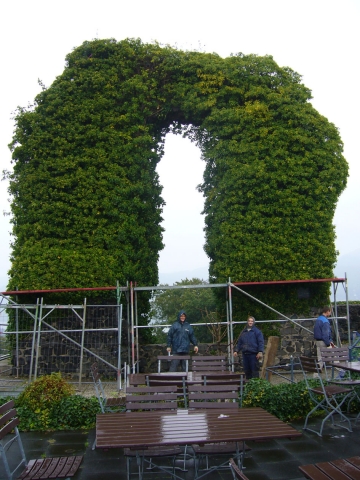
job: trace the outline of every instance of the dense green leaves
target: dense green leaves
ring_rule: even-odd
[[[39,94],[32,109],[19,109],[16,116],[16,128],[11,146],[15,170],[9,174],[12,203],[14,241],[9,288],[29,289],[104,286],[134,280],[141,285],[157,284],[158,278],[157,264],[159,252],[163,247],[161,221],[163,201],[156,166],[163,153],[164,136],[170,130],[187,135],[200,146],[205,163],[204,180],[199,189],[205,195],[206,251],[210,259],[210,281],[255,281],[318,278],[330,277],[336,260],[334,228],[332,222],[337,200],[346,185],[348,166],[342,155],[342,143],[336,128],[317,112],[310,103],[310,92],[301,82],[300,76],[288,68],[280,68],[271,57],[239,54],[223,59],[214,54],[181,51],[135,40],[116,41],[111,39],[86,42],[67,56],[65,70],[50,87]],[[312,303],[326,300],[328,289],[318,285],[313,291]],[[279,307],[285,299],[279,292],[275,303]],[[287,298],[294,302],[294,292]]]

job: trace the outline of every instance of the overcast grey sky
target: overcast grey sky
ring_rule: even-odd
[[[1,170],[11,168],[11,155],[7,145],[11,140],[13,128],[12,113],[18,105],[26,107],[40,90],[38,78],[48,87],[63,70],[65,55],[87,40],[111,37],[119,40],[129,37],[139,37],[145,42],[156,41],[183,49],[215,52],[224,57],[237,52],[272,55],[279,66],[288,66],[302,75],[304,84],[312,90],[314,107],[338,127],[345,145],[344,154],[350,165],[350,176],[347,189],[340,198],[335,217],[337,248],[341,254],[349,254],[359,249],[360,225],[357,220],[360,201],[359,128],[360,95],[359,90],[360,0],[224,0],[217,4],[204,0],[173,2],[162,0],[140,0],[136,2],[105,0],[98,2],[91,0],[15,0],[2,3],[0,10],[1,20],[2,68],[0,121],[1,125],[0,148]],[[188,141],[177,137],[167,138],[164,157],[158,168],[161,182],[164,186],[163,196],[167,204],[164,210],[165,248],[160,257],[159,268],[161,273],[176,272],[188,272],[191,278],[193,270],[207,268],[208,261],[203,249],[203,219],[200,215],[204,201],[195,188],[202,180],[203,165],[198,149]],[[9,256],[10,230],[9,217],[1,215],[0,290],[5,290],[10,263]],[[0,184],[1,212],[9,212],[7,185],[4,180]]]

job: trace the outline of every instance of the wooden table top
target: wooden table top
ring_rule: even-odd
[[[142,449],[153,446],[200,444],[219,442],[224,442],[299,437],[302,433],[260,408],[243,408],[229,412],[225,409],[223,413],[220,409],[215,410],[187,410],[181,409],[171,412],[150,411],[98,414],[96,422],[96,444],[97,448],[129,447]]]
[[[345,362],[329,362],[328,365],[335,366],[335,367],[354,372],[360,373],[360,362],[358,361],[351,362],[347,361]]]

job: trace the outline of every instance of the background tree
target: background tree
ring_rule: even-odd
[[[214,289],[205,287],[191,288],[191,286],[209,285],[209,283],[201,279],[197,278],[188,279],[186,278],[178,282],[174,282],[174,286],[178,287],[183,286],[183,288],[179,289],[156,290],[152,298],[150,315],[157,324],[173,324],[176,320],[180,310],[185,310],[187,317],[187,321],[192,324],[201,323],[214,323],[214,318],[219,315],[216,303],[216,297],[214,294]],[[196,337],[199,342],[211,342],[213,338],[209,329],[205,326],[197,326],[195,324],[194,329]],[[156,328],[155,333],[157,342],[162,343],[166,343],[167,329],[163,329]]]
[[[12,144],[14,170],[9,172],[14,244],[8,289],[38,289],[104,286],[134,280],[140,285],[157,285],[159,252],[163,247],[161,226],[163,201],[156,166],[163,153],[165,134],[171,130],[188,136],[200,146],[205,163],[204,180],[198,189],[205,195],[206,252],[210,258],[210,282],[275,280],[331,277],[336,258],[333,219],[336,203],[346,184],[348,166],[342,155],[342,143],[337,129],[311,106],[311,92],[301,83],[301,77],[289,68],[280,68],[271,57],[238,54],[224,59],[215,54],[183,51],[131,39],[118,42],[112,39],[86,42],[67,56],[65,70],[48,89],[43,88],[31,109],[18,109]],[[318,284],[310,288],[308,298],[299,299],[297,287],[260,291],[263,300],[279,309],[302,308],[327,301],[329,287]],[[242,296],[236,305],[241,315],[252,307]],[[145,294],[138,311],[146,313],[148,306]]]

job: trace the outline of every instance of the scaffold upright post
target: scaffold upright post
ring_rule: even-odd
[[[134,295],[133,284],[131,280],[130,285],[130,307],[131,327],[131,348],[132,368],[132,373],[136,373],[135,370],[135,338],[134,317]]]
[[[41,298],[40,308],[38,322],[37,344],[36,349],[35,368],[34,375],[34,380],[38,379],[37,378],[37,373],[40,348],[41,327],[42,319],[43,299],[44,298]]]
[[[228,313],[228,356],[231,360],[231,370],[234,371],[234,358],[233,351],[234,353],[233,338],[233,331],[232,310],[232,293],[231,280],[229,277],[228,288],[228,302],[229,306]]]
[[[36,308],[35,310],[34,323],[32,339],[31,357],[30,360],[29,379],[29,384],[31,381],[32,371],[33,367],[34,355],[35,347],[36,335],[37,325],[37,321],[39,313],[39,298],[37,298]]]
[[[19,376],[19,325],[18,308],[16,308],[15,313],[16,336],[16,378],[20,377]],[[18,305],[18,296],[16,296],[16,302]],[[18,290],[18,287],[16,287],[16,290]]]
[[[137,299],[137,292],[136,289],[134,293],[135,293],[134,297],[135,301],[134,300],[135,316],[135,323],[136,329],[135,333],[136,347],[136,372],[139,373],[139,347],[139,338],[138,319]],[[135,282],[135,286],[136,288],[136,284]]]
[[[120,391],[122,387],[121,376],[121,350],[122,328],[122,311],[121,296],[121,292],[119,284],[119,281],[117,281],[116,297],[117,301],[117,305],[118,335],[118,352],[117,375],[117,385],[118,391]],[[126,375],[124,371],[124,376]]]
[[[351,344],[351,339],[350,320],[349,299],[348,298],[348,288],[347,275],[345,272],[345,284],[346,302],[346,309],[348,332],[348,342],[350,346]]]
[[[85,331],[86,311],[87,300],[84,298],[83,310],[82,327],[81,339],[80,356],[79,378],[79,388],[81,385],[82,379],[83,363],[84,345]]]

